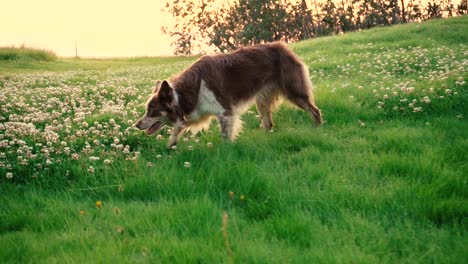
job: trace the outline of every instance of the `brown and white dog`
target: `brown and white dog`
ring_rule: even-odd
[[[240,116],[254,101],[261,116],[261,127],[268,130],[273,127],[272,112],[277,104],[280,97],[284,97],[297,106],[310,114],[316,125],[320,125],[322,121],[320,110],[314,104],[312,86],[307,68],[293,52],[284,44],[277,42],[268,44],[262,44],[239,49],[231,53],[202,57],[185,70],[168,81],[158,81],[154,90],[148,101],[145,115],[136,123],[136,127],[141,130],[146,130],[149,135],[153,134],[164,125],[173,125],[171,135],[167,144],[168,148],[176,144],[180,136],[188,130],[197,131],[210,125],[212,116],[219,119],[222,135],[226,139],[234,140],[240,131],[241,125]]]

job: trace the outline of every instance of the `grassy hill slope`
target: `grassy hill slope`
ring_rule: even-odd
[[[56,62],[19,64],[0,62],[0,210],[0,261],[5,262],[110,262],[218,263],[223,262],[254,263],[460,263],[467,258],[467,159],[468,139],[467,106],[467,16],[371,30],[301,42],[291,46],[308,65],[315,85],[316,103],[322,109],[326,123],[316,129],[306,113],[285,104],[273,115],[276,125],[273,132],[260,131],[255,109],[243,115],[244,131],[235,143],[223,142],[216,124],[205,134],[181,140],[176,150],[165,150],[166,132],[161,133],[163,139],[149,137],[133,128],[132,123],[144,112],[144,103],[156,79],[166,78],[189,65],[194,58],[150,58],[119,60],[86,60],[60,59]]]

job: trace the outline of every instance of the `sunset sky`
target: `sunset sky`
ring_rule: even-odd
[[[3,11],[0,17],[0,46],[19,46],[23,44],[30,47],[52,50],[60,56],[75,56],[75,40],[77,41],[78,55],[84,57],[117,57],[140,56],[171,55],[173,50],[170,44],[171,40],[168,36],[161,33],[161,26],[171,24],[171,16],[160,11],[167,0],[83,0],[79,1],[59,0],[4,0],[1,5]],[[219,2],[227,2],[230,0],[219,0]]]
[[[97,1],[91,0],[72,1],[64,0],[9,0],[1,2],[3,12],[0,18],[0,46],[20,46],[23,42],[26,46],[46,49],[54,51],[60,56],[75,56],[75,39],[78,46],[78,55],[85,57],[109,57],[157,55],[168,55],[172,54],[169,37],[161,34],[161,26],[171,18],[160,11],[165,1],[153,0],[137,0],[129,1],[101,0]]]

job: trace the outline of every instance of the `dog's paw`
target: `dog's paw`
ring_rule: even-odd
[[[176,142],[172,142],[170,141],[166,144],[166,148],[169,149],[176,149]]]

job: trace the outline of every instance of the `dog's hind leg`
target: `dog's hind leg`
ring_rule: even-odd
[[[267,93],[262,93],[257,95],[255,99],[258,112],[260,113],[261,121],[260,127],[266,130],[270,130],[273,128],[274,124],[272,118],[272,112],[278,103],[279,101],[279,96],[276,94]]]
[[[310,96],[306,95],[301,95],[303,96],[288,96],[288,99],[294,104],[300,108],[308,112],[313,120],[314,120],[315,125],[318,126],[323,123],[321,112],[318,107],[314,104],[312,99]]]
[[[319,108],[315,105],[314,101],[312,85],[310,81],[307,67],[304,65],[294,65],[293,68],[296,68],[296,71],[289,73],[283,82],[282,92],[285,97],[291,102],[300,108],[308,112],[316,125],[320,125],[322,122],[322,116]]]

